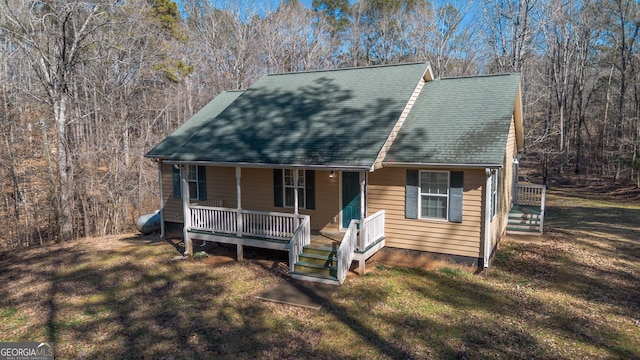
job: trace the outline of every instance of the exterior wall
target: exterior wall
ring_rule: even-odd
[[[406,168],[383,168],[369,174],[369,181],[367,193],[367,210],[369,215],[383,209],[386,211],[385,226],[386,246],[391,247],[479,258],[481,254],[482,190],[485,180],[484,170],[464,170],[463,223],[456,223],[444,221],[420,219],[405,219],[405,198]],[[442,170],[425,168],[419,170]]]
[[[499,241],[506,228],[508,221],[508,215],[512,205],[513,181],[514,174],[513,169],[513,161],[517,154],[516,136],[515,129],[515,124],[513,120],[510,127],[509,134],[505,151],[505,156],[502,169],[500,169],[498,196],[498,210],[496,216],[491,220],[490,249],[493,250]]]
[[[273,178],[273,169],[242,168],[241,188],[242,194],[242,208],[250,210],[275,212],[286,213],[294,213],[294,208],[274,207]],[[311,225],[312,230],[319,230],[329,225],[334,224],[334,220],[339,222],[339,183],[337,173],[334,178],[329,178],[329,171],[321,171],[315,170],[315,210],[299,209],[300,214],[310,215]]]
[[[241,168],[241,205],[243,209],[249,210],[288,213],[293,213],[294,208],[274,207],[273,180],[273,169]],[[315,197],[316,203],[315,210],[299,209],[300,214],[311,215],[311,226],[314,231],[334,224],[334,220],[339,222],[339,183],[337,174],[334,178],[329,178],[329,171],[315,171]],[[223,199],[223,207],[232,208],[237,208],[236,180],[234,167],[220,167],[206,166],[207,200]],[[173,198],[172,165],[163,163],[162,171],[164,214],[165,222],[183,223],[182,200]]]
[[[207,200],[222,199],[224,207],[237,208],[236,191],[235,168],[229,167],[206,167],[206,177],[207,183],[206,187],[207,195]],[[172,164],[163,164],[162,169],[163,200],[164,208],[164,216],[165,222],[170,222],[183,223],[182,199],[177,199],[173,197],[173,189]],[[190,202],[198,202],[193,200]]]

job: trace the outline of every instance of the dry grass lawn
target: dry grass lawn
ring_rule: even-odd
[[[532,243],[505,239],[487,276],[478,276],[449,268],[432,270],[370,266],[370,273],[363,277],[351,276],[325,306],[317,311],[260,301],[254,297],[285,278],[285,258],[257,252],[253,260],[237,263],[220,247],[215,250],[216,257],[173,261],[179,253],[172,244],[137,235],[79,240],[47,247],[0,253],[0,341],[54,341],[57,359],[86,358],[147,358],[152,359],[207,358],[317,358],[374,359],[517,358],[558,359],[611,358],[640,359],[640,206],[634,201],[599,200],[575,189],[567,188],[550,193],[545,237]]]

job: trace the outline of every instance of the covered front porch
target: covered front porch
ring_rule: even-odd
[[[323,171],[318,175],[307,172],[306,177],[302,176],[304,169],[293,169],[282,172],[277,176],[284,176],[285,183],[281,186],[289,186],[293,190],[279,195],[277,188],[271,192],[277,182],[256,186],[258,177],[264,178],[268,170],[235,168],[235,196],[231,197],[227,189],[224,200],[215,198],[221,193],[209,190],[211,196],[208,200],[200,201],[190,193],[196,187],[189,183],[189,175],[195,173],[193,165],[179,164],[180,174],[185,255],[193,255],[193,240],[206,241],[236,245],[238,259],[243,260],[243,246],[288,251],[291,277],[334,284],[342,284],[353,261],[359,261],[359,273],[364,274],[365,261],[384,246],[384,210],[368,216],[365,204],[366,172]],[[340,192],[330,191],[317,200],[313,200],[309,194],[303,197],[310,187],[323,188],[323,182],[334,181],[334,188],[342,188]],[[292,211],[265,211],[265,201],[258,203],[257,198],[268,198],[273,196],[285,198],[285,203],[294,206],[282,206],[277,209]],[[340,194],[340,202],[349,202],[348,211],[336,210],[328,216],[324,209],[330,197]],[[230,176],[226,176],[224,187],[229,190]],[[311,200],[317,202],[315,210],[309,211]],[[353,179],[349,191],[345,191],[349,178]],[[325,224],[327,216],[331,218],[326,226],[318,228],[318,224]],[[208,175],[219,173],[219,169],[214,168]],[[321,216],[315,222],[315,229],[312,225],[314,216]],[[251,209],[243,208],[245,203],[255,207]],[[338,205],[338,198],[328,203]],[[249,179],[243,179],[244,171]],[[279,170],[274,170],[274,176]]]

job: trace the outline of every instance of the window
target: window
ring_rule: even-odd
[[[499,175],[499,170],[494,170],[496,171],[492,173],[491,178],[491,217],[493,218],[497,214],[498,202],[498,197]]]
[[[273,169],[273,183],[274,207],[295,207],[295,197],[294,170],[290,169]],[[315,209],[315,170],[298,170],[298,188],[297,186],[299,204],[298,207],[311,210]]]
[[[447,220],[448,216],[449,174],[448,172],[424,171],[420,171],[420,194],[419,198],[420,218],[431,218]]]
[[[432,171],[412,169],[406,169],[406,176],[405,199],[405,217],[409,219],[431,219],[446,220],[451,222],[462,223],[463,217],[464,171]]]
[[[203,166],[188,166],[187,179],[189,190],[190,200],[206,200],[206,168]],[[173,165],[173,192],[174,198],[178,199],[182,198],[182,186],[180,169],[177,165]]]
[[[283,188],[284,200],[284,207],[295,207],[295,186],[294,177],[295,171],[291,169],[285,169],[283,172],[283,182],[284,190]],[[305,171],[299,169],[298,174],[297,184],[298,198],[298,204],[299,208],[305,208]]]

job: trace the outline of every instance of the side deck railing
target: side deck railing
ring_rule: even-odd
[[[538,206],[542,209],[544,208],[545,199],[546,195],[546,185],[528,184],[518,183],[517,186],[516,196],[514,200],[514,203],[519,205]]]
[[[516,187],[515,197],[513,201],[515,205],[522,205],[539,207],[540,212],[539,230],[541,234],[543,231],[546,200],[546,186],[544,185],[518,183]]]
[[[345,234],[337,252],[337,263],[338,261],[337,278],[339,283],[343,283],[353,260],[358,238],[358,220],[351,220],[350,224]]]
[[[299,257],[303,252],[304,247],[310,244],[311,240],[310,229],[310,217],[305,215],[302,221],[294,233],[294,234],[288,244],[287,247],[289,255],[289,261],[290,273],[292,273],[296,270],[294,268],[299,259]]]
[[[364,219],[361,224],[360,231],[360,235],[357,244],[357,251],[365,251],[370,245],[375,243],[385,237],[385,210],[381,210]]]
[[[300,215],[282,213],[232,209],[231,208],[213,207],[195,205],[189,207],[190,213],[190,230],[207,231],[216,233],[231,234],[239,236],[250,236],[263,237],[281,240],[290,240],[293,236],[300,223],[306,216]]]

